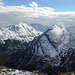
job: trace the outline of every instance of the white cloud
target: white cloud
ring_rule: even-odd
[[[29,2],[29,6],[34,7],[38,7],[38,4],[34,2],[30,3]]]
[[[70,26],[74,26],[75,24],[75,12],[54,12],[55,9],[48,7],[39,7],[35,8],[31,7],[26,7],[22,5],[23,6],[0,6],[0,25],[10,25],[22,22],[24,22],[28,24],[35,23],[39,23],[45,26],[50,26],[54,24],[61,25]]]

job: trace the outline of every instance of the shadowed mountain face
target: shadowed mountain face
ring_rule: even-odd
[[[74,62],[75,54],[75,39],[71,37],[69,31],[65,30],[67,29],[63,27],[64,28],[59,27],[56,25],[55,25],[50,29],[49,29],[44,33],[41,35],[37,37],[35,37],[35,39],[31,42],[23,49],[14,54],[10,60],[9,61],[7,65],[14,68],[25,69],[33,71],[36,70],[43,71],[44,69],[44,71],[49,73],[47,74],[51,74],[51,71],[50,73],[46,70],[48,69],[52,70],[53,73],[54,69],[58,72],[55,68],[60,68],[59,72],[60,71],[65,71],[63,70],[68,71],[75,70],[73,66],[74,64],[75,66],[75,60]],[[64,69],[61,69],[62,68]]]

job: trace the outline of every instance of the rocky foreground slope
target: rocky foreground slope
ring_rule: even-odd
[[[9,61],[7,65],[8,66],[15,68],[24,69],[30,70],[32,71],[36,70],[43,71],[49,74],[49,75],[53,73],[54,70],[54,73],[58,73],[54,75],[57,75],[61,70],[61,72],[66,71],[75,71],[75,38],[73,37],[72,36],[69,31],[65,30],[67,29],[63,27],[57,27],[59,26],[55,25],[50,29],[49,29],[44,33],[41,35],[37,37],[31,42],[23,49],[19,51],[15,54],[12,57]]]
[[[42,74],[38,74],[27,71],[23,70],[14,69],[3,67],[0,66],[0,75],[40,75]]]

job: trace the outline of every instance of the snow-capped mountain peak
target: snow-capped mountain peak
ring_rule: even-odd
[[[68,43],[69,39],[69,32],[65,29],[67,28],[62,27],[64,28],[62,28],[56,25],[54,25],[51,30],[46,33],[47,34],[48,34],[52,42],[53,41],[54,42],[58,40],[61,40],[61,42]],[[64,40],[64,41],[63,42],[63,40]]]
[[[20,23],[20,24],[13,25],[2,28],[0,28],[0,40],[4,41],[2,40],[13,39],[22,41],[26,41],[27,42],[33,40],[35,36],[37,36],[43,33],[39,31],[36,31],[33,27],[29,26],[28,25],[24,23]]]

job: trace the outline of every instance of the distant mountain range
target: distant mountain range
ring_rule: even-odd
[[[49,28],[38,23],[34,23],[29,25],[30,26],[32,26],[35,30],[39,31],[44,32]]]
[[[24,69],[26,69],[32,71],[38,70],[39,72],[42,71],[48,73],[48,75],[53,75],[51,74],[59,75],[60,72],[75,71],[75,40],[74,36],[75,34],[73,33],[75,30],[72,31],[71,28],[67,28],[67,29],[64,27],[60,27],[56,25],[53,26],[53,27],[47,30],[47,31],[40,35],[34,38],[34,40],[32,41],[25,47],[21,50],[15,53],[10,59],[7,64],[7,66],[15,68]],[[73,27],[72,29],[74,29]]]

